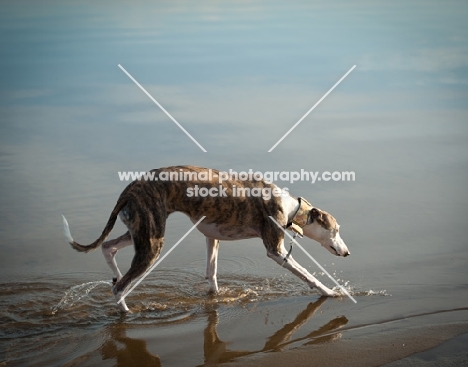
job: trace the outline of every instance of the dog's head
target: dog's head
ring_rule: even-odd
[[[313,208],[308,212],[307,224],[302,228],[304,235],[318,242],[329,251],[333,254],[339,256],[347,257],[350,253],[345,243],[341,238],[339,231],[339,227],[340,227],[334,217],[330,214],[317,208]]]

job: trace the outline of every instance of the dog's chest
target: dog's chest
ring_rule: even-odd
[[[247,226],[240,226],[223,224],[209,223],[205,223],[201,222],[196,228],[207,237],[215,239],[224,240],[235,240],[246,239],[250,238],[259,237],[258,231],[251,227]],[[196,223],[196,220],[190,219],[195,223]]]

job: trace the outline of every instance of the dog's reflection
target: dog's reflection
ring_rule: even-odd
[[[253,351],[232,351],[228,349],[228,343],[221,341],[218,336],[216,328],[219,320],[217,310],[208,312],[208,324],[204,331],[204,351],[205,365],[209,365],[228,362],[240,357],[261,352],[274,351],[279,351],[291,344],[301,342],[305,345],[328,342],[339,338],[342,334],[334,332],[348,323],[348,319],[344,316],[338,317],[330,321],[318,329],[300,338],[292,339],[294,333],[302,327],[309,319],[313,317],[322,304],[327,300],[327,297],[321,297],[315,302],[310,303],[291,323],[285,325],[266,340],[264,347],[262,349]]]
[[[116,367],[128,367],[132,366],[139,367],[158,367],[162,366],[158,355],[153,355],[147,350],[146,341],[127,337],[126,334],[126,327],[123,325],[117,325],[111,328],[111,337],[101,346],[100,351],[103,360],[114,359]]]
[[[229,350],[229,342],[225,342],[220,339],[217,332],[217,326],[219,322],[218,310],[206,310],[208,321],[204,331],[204,366],[228,362],[240,357],[268,351],[280,351],[292,344],[299,343],[303,345],[330,342],[342,336],[337,330],[347,324],[348,320],[345,316],[338,317],[328,322],[319,328],[304,336],[293,339],[294,334],[313,317],[320,307],[328,298],[322,297],[316,301],[308,304],[306,308],[298,314],[292,322],[285,325],[267,339],[262,349],[251,351]],[[114,326],[110,329],[111,337],[102,345],[100,350],[103,360],[114,359],[117,367],[130,366],[162,366],[159,356],[151,354],[147,349],[146,342],[142,340],[126,337],[126,328],[123,324]]]

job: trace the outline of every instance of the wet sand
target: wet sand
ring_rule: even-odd
[[[389,331],[365,332],[344,334],[341,339],[332,343],[318,344],[303,347],[278,353],[270,353],[242,359],[225,365],[231,367],[241,366],[245,367],[265,365],[274,367],[278,366],[312,366],[316,365],[333,367],[338,366],[358,367],[367,366],[383,366],[390,367],[431,365],[436,366],[458,366],[468,362],[468,353],[465,346],[463,350],[459,343],[453,342],[459,334],[465,337],[468,330],[468,322],[458,324],[436,325],[407,329],[398,329]],[[440,357],[437,351],[437,347],[447,341],[445,349],[450,352]],[[422,358],[408,357],[427,350],[430,352],[422,353]]]

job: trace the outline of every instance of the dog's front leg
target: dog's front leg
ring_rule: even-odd
[[[207,253],[206,280],[208,280],[210,287],[209,292],[215,294],[218,292],[217,275],[217,262],[219,246],[219,240],[206,237]]]
[[[284,240],[282,242],[277,253],[270,251],[267,252],[267,255],[280,265],[291,271],[295,275],[304,281],[312,288],[316,288],[320,291],[323,296],[329,296],[334,297],[339,296],[339,294],[325,286],[304,268],[295,261],[291,256],[287,257],[287,252],[284,246]]]

